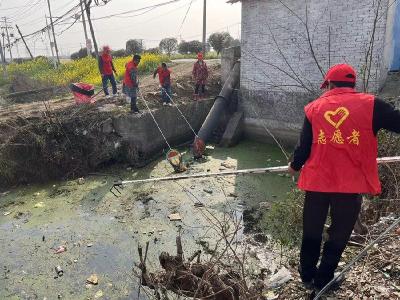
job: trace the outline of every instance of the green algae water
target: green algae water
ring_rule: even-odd
[[[113,182],[118,176],[128,180],[172,175],[172,167],[164,160],[159,160],[140,170],[114,167],[80,181],[75,180],[20,187],[0,196],[0,260],[1,264],[0,299],[137,299],[139,279],[133,269],[138,260],[137,245],[150,241],[148,269],[159,270],[158,255],[163,251],[175,253],[175,238],[179,232],[182,236],[183,247],[187,257],[203,246],[215,243],[215,236],[209,229],[209,224],[204,212],[204,207],[217,216],[222,215],[227,208],[242,212],[245,207],[259,208],[260,202],[280,201],[294,185],[285,174],[254,175],[235,177],[198,179],[125,187],[118,199],[108,192]],[[235,147],[207,149],[207,158],[201,162],[192,162],[187,173],[216,172],[228,169],[240,169],[286,165],[286,161],[277,147],[245,141]],[[97,285],[86,284],[86,278],[96,273],[99,281]],[[177,222],[170,221],[168,215],[178,213],[182,220]],[[58,265],[63,271],[63,276],[57,276],[55,269]],[[54,253],[61,246],[65,246],[66,251],[58,254]],[[147,298],[142,289],[141,298]],[[184,157],[189,160],[189,152]],[[195,204],[201,202],[203,208]]]

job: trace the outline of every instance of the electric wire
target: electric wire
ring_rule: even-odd
[[[198,137],[198,136],[194,129],[189,122],[183,113],[180,109],[179,107],[172,98],[167,92],[165,88],[162,87],[162,89],[164,92],[168,97],[178,111],[189,127],[195,136]]]
[[[186,12],[184,17],[180,25],[178,32],[178,34],[180,33],[185,22],[187,17],[192,5],[195,0],[191,0],[191,1]]]
[[[114,14],[112,14],[105,16],[91,19],[94,20],[99,20],[106,19],[114,17],[128,14],[133,13],[144,10],[152,8],[157,8],[171,4],[181,1],[182,0],[172,0],[165,2],[154,5],[149,6],[123,12]]]

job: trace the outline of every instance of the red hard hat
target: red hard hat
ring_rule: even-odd
[[[347,64],[339,64],[330,68],[326,75],[325,74],[325,79],[322,85],[321,84],[321,89],[328,88],[329,82],[333,81],[346,82],[356,83],[356,72],[353,67]]]

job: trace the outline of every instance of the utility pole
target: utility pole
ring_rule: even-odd
[[[2,58],[5,63],[5,34],[2,30],[1,36],[2,34],[2,49],[4,56],[3,58]]]
[[[82,20],[84,31],[85,39],[85,43],[87,51],[87,56],[91,56],[91,40],[90,42],[88,36],[87,32],[85,16],[83,6],[83,0],[80,0],[80,6],[81,10]]]
[[[54,26],[52,16],[50,4],[50,0],[47,0],[49,12],[50,17],[50,21],[52,29],[53,36],[53,40],[56,53],[57,60],[58,64],[60,64],[60,60],[59,57],[57,44],[54,30]]]
[[[4,19],[5,27],[7,38],[7,40],[9,52],[11,62],[13,61],[12,52],[11,46],[9,33],[8,30],[8,24],[7,19],[6,17],[2,18]]]
[[[94,31],[93,25],[91,19],[90,4],[91,6],[92,0],[82,0],[84,1],[85,9],[88,21],[91,34],[93,42],[96,57],[98,60],[99,54],[98,48],[97,44]]]
[[[25,46],[32,60],[34,58],[27,44],[26,43],[26,42],[18,26],[17,24],[16,27]]]
[[[45,14],[46,24],[46,30],[47,28],[48,37],[50,42],[50,46],[54,68],[58,67],[57,66],[57,63],[55,59],[53,48],[53,44],[51,39],[50,30],[47,20],[47,16]]]
[[[5,60],[5,56],[3,50],[2,44],[1,43],[1,39],[0,42],[0,52],[2,63],[3,75],[6,80],[8,76],[6,66]]]
[[[203,15],[203,49],[204,57],[207,51],[206,31],[207,13],[206,6],[207,8],[207,0],[204,0]]]

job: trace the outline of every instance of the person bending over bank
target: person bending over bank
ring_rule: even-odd
[[[124,94],[130,97],[131,101],[130,106],[131,104],[131,113],[139,114],[139,110],[137,106],[137,96],[139,85],[138,73],[138,69],[137,68],[139,64],[141,59],[141,55],[134,55],[132,60],[127,63],[125,67],[126,67],[123,83],[123,90]]]
[[[293,174],[297,171],[301,171],[298,183],[298,187],[306,192],[303,214],[303,232],[299,270],[302,280],[306,287],[313,288],[315,294],[334,278],[334,273],[349,239],[359,214],[362,202],[361,194],[367,194],[376,195],[381,193],[381,184],[378,176],[377,157],[377,134],[380,129],[386,129],[400,134],[400,112],[387,103],[369,94],[359,93],[355,91],[356,73],[352,67],[346,64],[341,64],[333,67],[329,70],[321,87],[328,89],[322,96],[305,107],[305,119],[299,142],[294,154],[294,160],[289,165],[289,171]],[[329,209],[332,222],[328,230],[329,237],[323,246],[321,261],[318,267],[323,231]],[[335,281],[337,287],[342,278]]]
[[[172,106],[171,100],[172,96],[171,85],[171,72],[168,68],[166,63],[162,63],[161,66],[156,69],[153,74],[153,78],[154,78],[158,75],[161,88],[161,95],[163,103],[164,107],[165,106],[167,105]]]

